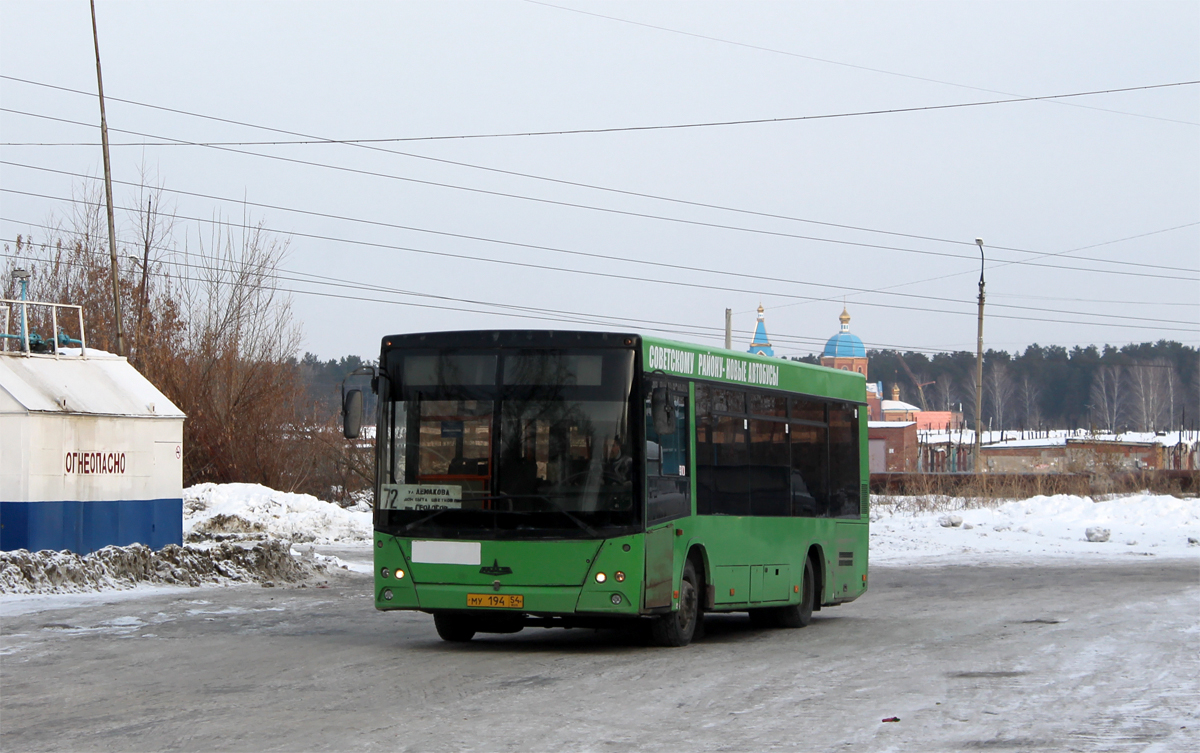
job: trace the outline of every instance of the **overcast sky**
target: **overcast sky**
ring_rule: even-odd
[[[163,184],[178,216],[177,246],[210,236],[206,219],[250,217],[291,240],[285,268],[310,282],[287,281],[309,350],[321,356],[374,355],[386,333],[475,328],[547,328],[629,330],[720,344],[726,307],[734,310],[735,348],[747,348],[760,301],[777,355],[814,353],[837,329],[844,298],[856,333],[872,348],[974,350],[980,236],[988,258],[986,346],[1015,352],[1030,344],[1119,344],[1167,339],[1200,345],[1200,87],[1194,84],[1063,99],[799,120],[795,119],[1200,81],[1200,3],[835,3],[507,1],[466,3],[96,2],[114,180],[137,182],[143,168]],[[46,235],[40,225],[71,214],[66,200],[102,170],[94,56],[88,2],[0,2],[0,142],[0,236]],[[298,139],[260,126],[327,139],[394,139],[619,128],[787,118],[776,122],[665,129],[343,144],[140,146],[157,142],[260,142]],[[235,121],[240,125],[126,103],[119,99]],[[118,183],[115,203],[127,207],[136,189]]]

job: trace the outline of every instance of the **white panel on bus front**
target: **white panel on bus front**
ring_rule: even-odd
[[[415,539],[412,543],[412,563],[442,564],[481,565],[481,542],[421,541]]]

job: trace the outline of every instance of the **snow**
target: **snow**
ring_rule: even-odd
[[[982,444],[991,447],[1037,447],[1065,445],[1068,439],[1085,441],[1158,444],[1168,448],[1181,444],[1191,446],[1200,440],[1200,435],[1195,431],[1137,432],[1111,433],[1076,430],[1023,431],[1019,430],[986,430],[981,433]],[[961,430],[919,430],[921,442],[936,444],[951,442],[970,445],[974,443],[974,431],[968,427]]]
[[[333,568],[365,570],[362,564],[316,553],[314,544],[340,544],[368,551],[373,529],[369,508],[360,502],[348,510],[308,495],[279,492],[257,484],[205,484],[184,489],[184,546],[171,545],[156,552],[141,544],[107,547],[87,555],[52,551],[30,552],[23,550],[0,552],[0,597],[16,594],[72,594],[137,589],[149,584],[203,586],[257,583],[272,587],[276,582],[297,583]]]
[[[360,502],[349,510],[309,495],[276,491],[258,484],[222,484],[206,483],[184,489],[184,538],[190,541],[211,537],[220,538],[220,534],[263,534],[267,537],[285,539],[298,543],[322,544],[368,542],[373,536],[372,518],[368,507]]]
[[[872,497],[870,560],[873,564],[946,564],[957,563],[1022,564],[1041,559],[1108,560],[1152,557],[1193,559],[1200,563],[1200,546],[1188,540],[1200,542],[1200,500],[1145,493],[1098,500],[1074,495],[1038,496],[987,507],[972,507],[972,501],[961,498]],[[1109,529],[1110,535],[1106,542],[1088,541],[1087,529]]]
[[[7,585],[0,583],[0,593],[55,593],[138,588],[146,582],[174,585],[228,585],[235,582],[293,581],[332,567],[367,572],[373,530],[371,513],[363,502],[348,510],[308,495],[281,492],[256,484],[205,484],[184,490],[184,529],[187,546],[153,554],[139,545],[112,547],[84,558],[68,553],[3,553]],[[1040,496],[982,507],[974,499],[938,497],[872,497],[870,561],[878,565],[1021,564],[1047,559],[1094,561],[1155,557],[1200,560],[1200,500],[1145,493],[1101,499],[1068,495]],[[317,554],[314,546],[338,545],[347,560]],[[1088,529],[1110,531],[1108,541],[1089,541]]]

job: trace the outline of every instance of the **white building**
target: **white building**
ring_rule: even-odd
[[[68,550],[84,554],[111,544],[143,543],[156,549],[182,540],[182,450],[184,414],[123,358],[90,350],[61,350],[57,353],[0,352],[0,550]]]

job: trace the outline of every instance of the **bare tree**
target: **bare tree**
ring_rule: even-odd
[[[185,412],[184,479],[187,484],[203,481],[254,481],[282,489],[329,492],[319,456],[333,446],[320,432],[332,434],[331,416],[319,413],[308,398],[294,358],[300,332],[292,316],[290,299],[278,289],[275,276],[289,244],[247,219],[239,225],[214,221],[211,233],[195,244],[195,250],[175,250],[173,217],[164,211],[161,187],[146,186],[138,196],[137,209],[122,226],[125,238],[120,244],[118,282],[123,298],[133,304],[123,307],[126,331],[135,334],[129,360]],[[50,222],[53,229],[46,242],[34,243],[19,237],[6,265],[32,267],[30,298],[83,306],[90,348],[112,350],[111,274],[106,246],[106,220],[98,192],[83,191],[66,223]],[[15,297],[10,274],[3,275],[4,297]],[[51,336],[49,322],[31,321],[43,336]]]
[[[1038,428],[1042,422],[1039,402],[1040,398],[1040,390],[1034,381],[1026,374],[1021,377],[1016,389],[1023,427]]]
[[[1127,370],[1132,408],[1134,420],[1139,430],[1153,432],[1171,425],[1178,379],[1171,364],[1164,359],[1157,359],[1151,362],[1138,362]]]
[[[956,409],[958,400],[953,381],[949,374],[945,374],[933,386],[931,391],[933,399],[933,403],[938,410],[947,411],[951,411]]]
[[[1093,424],[1102,428],[1111,433],[1115,433],[1125,420],[1128,412],[1128,401],[1124,369],[1118,365],[1098,367],[1090,389],[1089,407]]]
[[[150,293],[154,282],[151,277],[152,273],[161,272],[162,260],[174,255],[173,237],[176,220],[173,206],[164,206],[164,192],[162,182],[152,179],[146,166],[141,165],[138,189],[133,199],[135,209],[131,212],[132,234],[141,256],[132,255],[132,260],[137,267],[139,274],[130,309],[134,319],[131,360],[136,363],[142,359],[142,341],[151,334],[147,331],[152,324],[146,313],[150,307]]]
[[[264,231],[261,224],[230,225],[217,218],[207,240],[200,236],[195,252],[185,249],[173,265],[181,279],[180,300],[187,322],[176,358],[163,359],[164,368],[158,378],[171,387],[168,392],[191,418],[185,430],[187,481],[253,481],[278,488],[297,488],[313,465],[310,458],[297,457],[317,448],[308,438],[316,416],[310,416],[293,357],[299,344],[299,330],[292,317],[290,297],[279,291],[275,276],[289,244]]]
[[[1007,413],[1015,390],[1015,386],[1007,365],[1001,362],[995,361],[988,365],[985,375],[984,396],[987,405],[995,424],[995,429],[1004,429],[1009,428],[1007,422],[1009,417]]]

